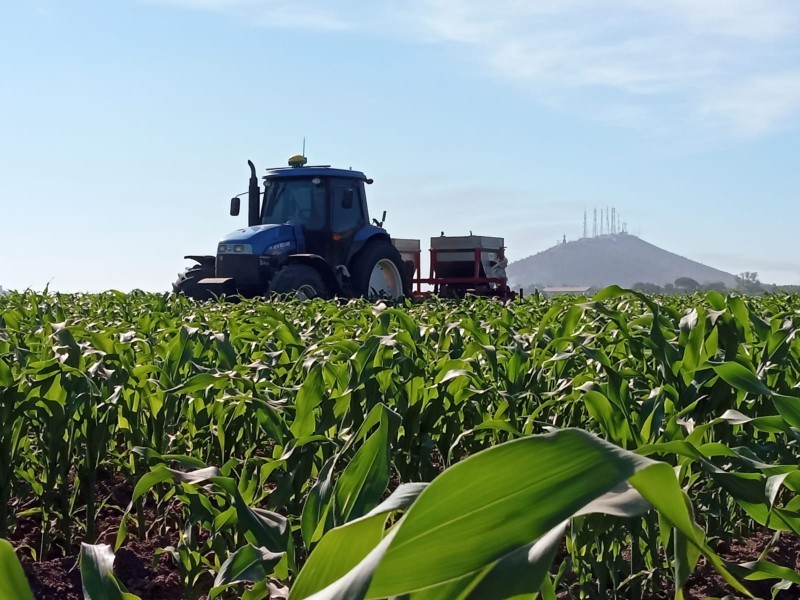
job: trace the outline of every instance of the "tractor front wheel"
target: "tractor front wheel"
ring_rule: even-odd
[[[182,294],[190,298],[197,300],[207,300],[212,299],[213,295],[206,287],[199,283],[202,279],[215,277],[215,269],[214,265],[208,264],[197,264],[186,269],[173,284],[173,291],[177,294]]]
[[[269,295],[278,294],[291,294],[301,299],[309,299],[317,297],[325,299],[330,298],[330,293],[321,275],[314,267],[304,264],[290,264],[280,269],[273,277],[269,287]]]
[[[410,287],[407,282],[406,269],[398,250],[388,241],[380,240],[371,243],[356,256],[351,268],[353,290],[355,294],[370,299],[388,298],[394,300],[399,300],[405,296]]]

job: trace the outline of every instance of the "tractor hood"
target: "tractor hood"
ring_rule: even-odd
[[[252,226],[236,230],[228,234],[220,241],[218,249],[219,253],[225,253],[242,252],[238,248],[234,251],[233,246],[246,245],[245,252],[257,255],[270,254],[283,254],[296,252],[303,246],[303,237],[301,227],[297,225],[283,224],[267,224]],[[280,248],[273,248],[280,243]]]

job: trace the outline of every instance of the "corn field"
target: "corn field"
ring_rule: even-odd
[[[69,559],[79,574],[84,598],[153,598],[124,580],[116,560],[147,543],[153,563],[168,564],[179,580],[178,598],[406,599],[577,598],[683,598],[693,580],[714,575],[731,597],[796,597],[800,592],[798,565],[772,560],[772,550],[800,535],[800,296],[651,296],[611,286],[591,298],[528,298],[506,304],[480,298],[389,306],[358,301],[258,301],[199,303],[168,295],[110,292],[97,295],[14,293],[0,297],[0,539],[0,598],[33,598],[29,577],[40,562]],[[725,549],[757,533],[768,541],[750,561],[731,560]]]

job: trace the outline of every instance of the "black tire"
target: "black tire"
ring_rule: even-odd
[[[213,296],[207,288],[199,283],[202,279],[215,277],[215,269],[214,265],[206,264],[198,264],[186,269],[173,284],[173,291],[177,294],[182,294],[190,298],[198,300],[211,300]]]
[[[331,293],[318,270],[308,264],[290,264],[280,269],[273,277],[268,290],[269,294],[291,294],[297,297],[307,299],[316,297],[328,299]]]
[[[395,300],[399,300],[410,294],[410,280],[399,252],[390,242],[383,240],[377,240],[370,243],[355,256],[350,267],[352,289],[355,295],[370,299],[389,298]],[[389,289],[377,290],[370,282],[376,269],[384,273],[384,280],[389,284]],[[395,269],[390,269],[392,264]]]

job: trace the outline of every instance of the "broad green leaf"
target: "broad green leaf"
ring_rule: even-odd
[[[168,392],[178,394],[189,394],[206,388],[217,383],[221,379],[220,375],[209,373],[199,373],[189,378],[187,381],[180,385],[168,390]]]
[[[464,576],[537,539],[585,505],[618,485],[650,461],[625,452],[582,431],[566,430],[545,435],[519,439],[479,453],[452,467],[439,476],[411,508],[373,579],[370,596],[377,597],[405,593]],[[536,506],[538,510],[523,510],[524,506]]]
[[[363,515],[377,505],[381,495],[385,490],[390,477],[389,445],[388,441],[389,429],[388,419],[384,409],[378,428],[366,440],[358,450],[337,481],[334,491],[335,520],[338,525]]]
[[[139,600],[138,596],[127,593],[120,584],[113,572],[114,553],[109,545],[103,544],[93,545],[82,543],[79,558],[79,563],[83,592],[85,600]]]
[[[314,365],[299,388],[296,399],[296,413],[294,421],[291,426],[292,433],[297,437],[309,436],[313,434],[315,430],[315,423],[314,410],[321,402],[326,389],[324,380],[322,374],[322,369],[320,365]]]
[[[221,594],[226,586],[241,582],[255,582],[266,579],[271,575],[272,571],[284,555],[283,553],[274,553],[262,547],[256,547],[249,544],[233,552],[222,564],[214,581],[214,588],[223,588],[217,591],[211,590],[210,600]]]
[[[333,529],[324,535],[311,554],[292,587],[292,600],[301,600],[318,592],[344,577],[367,557],[381,542],[387,516],[393,512],[407,508],[412,504],[428,484],[401,484],[387,499],[365,516]],[[349,598],[348,594],[357,594],[345,584],[340,584],[339,593],[329,589],[323,597],[345,600]],[[357,585],[362,596],[371,577],[371,572],[364,568],[364,578],[353,576],[352,585]],[[372,557],[379,561],[379,552]]]
[[[707,546],[700,530],[692,520],[688,508],[689,504],[684,493],[680,488],[672,467],[664,463],[656,463],[640,470],[627,481],[658,511],[659,515],[681,533],[687,544],[690,544],[703,553],[716,569],[734,589],[747,594],[746,589],[725,569],[723,561]],[[695,553],[687,551],[678,554],[676,570],[680,576],[688,576],[695,566],[684,562],[694,560]]]
[[[30,589],[28,582],[18,558],[11,544],[4,539],[0,539],[0,598],[5,598],[19,600],[33,600],[33,595]]]
[[[5,387],[9,387],[13,385],[14,381],[13,373],[12,372],[4,357],[0,357],[0,385]]]
[[[301,533],[307,547],[309,547],[318,540],[317,533],[328,514],[334,487],[333,482],[333,472],[339,454],[333,456],[325,463],[320,471],[317,479],[312,486],[306,499],[301,516]]]
[[[343,577],[316,594],[314,598],[376,598],[416,592],[490,570],[493,563],[530,544],[569,517],[578,514],[595,500],[649,471],[653,474],[638,480],[665,494],[655,502],[665,509],[668,520],[686,536],[688,542],[705,553],[737,589],[743,589],[725,570],[721,562],[697,535],[671,468],[620,449],[579,430],[564,430],[545,435],[519,439],[479,453],[448,469],[423,492],[405,516],[362,561]],[[363,596],[364,583],[372,577],[369,592]],[[635,503],[641,511],[641,500]]]
[[[757,378],[755,374],[739,363],[733,362],[728,362],[718,365],[713,365],[714,371],[727,383],[736,389],[756,394],[771,396],[772,392]]]
[[[778,394],[774,394],[772,398],[776,408],[780,414],[792,427],[800,429],[800,398],[792,397]]]
[[[252,542],[259,546],[263,546],[274,553],[282,553],[287,550],[289,542],[289,533],[288,520],[283,516],[277,513],[251,507],[245,502],[234,480],[226,477],[213,477],[209,480],[222,489],[233,498],[238,518],[239,525],[252,537]]]

